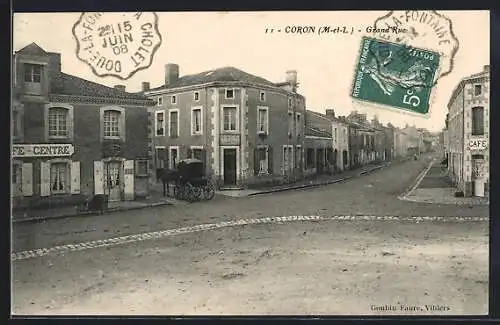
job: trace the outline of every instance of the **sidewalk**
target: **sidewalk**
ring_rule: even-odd
[[[335,175],[321,175],[313,179],[296,182],[292,184],[286,184],[267,188],[259,189],[226,190],[217,191],[216,194],[233,197],[242,197],[258,195],[278,192],[323,186],[340,182],[375,171],[385,167],[391,164],[391,162],[383,162],[376,164],[369,164],[353,170],[349,170]]]
[[[16,223],[19,222],[28,222],[41,221],[49,219],[65,218],[68,217],[83,216],[98,215],[99,212],[84,211],[86,212],[78,211],[78,206],[69,206],[65,207],[61,207],[49,209],[32,209],[12,212],[12,221]],[[155,196],[148,199],[135,201],[126,201],[110,202],[108,205],[108,209],[104,213],[118,212],[123,211],[133,210],[166,205],[173,205],[176,200],[169,197]]]
[[[401,199],[408,201],[436,204],[471,205],[489,205],[489,197],[455,197],[455,193],[457,190],[453,185],[447,174],[446,166],[439,165],[439,162],[436,162],[429,167],[427,172],[419,182],[418,180],[415,188],[411,190],[405,195]]]

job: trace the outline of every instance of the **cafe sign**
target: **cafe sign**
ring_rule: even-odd
[[[73,155],[74,151],[74,146],[71,144],[24,144],[22,145],[13,145],[12,150],[12,157],[16,158],[23,157],[64,157]]]
[[[473,139],[470,139],[468,145],[470,150],[484,150],[488,148],[488,140],[484,138],[477,138]]]

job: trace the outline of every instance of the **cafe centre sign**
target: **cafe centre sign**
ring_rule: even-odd
[[[16,158],[21,157],[60,157],[69,156],[73,155],[74,151],[74,146],[71,144],[25,144],[21,145],[13,145],[12,150],[12,156]]]

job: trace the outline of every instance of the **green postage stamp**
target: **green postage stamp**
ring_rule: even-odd
[[[351,95],[355,99],[389,106],[424,115],[428,114],[430,96],[437,74],[440,58],[440,54],[431,51],[383,41],[368,37],[363,37],[361,44],[359,59],[357,63]]]

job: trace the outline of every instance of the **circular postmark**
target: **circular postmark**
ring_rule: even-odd
[[[425,49],[438,52],[441,58],[439,73],[436,80],[450,73],[453,69],[453,63],[455,55],[459,47],[459,42],[453,33],[451,20],[445,16],[440,14],[435,11],[413,10],[405,11],[392,11],[385,15],[377,19],[374,23],[375,36],[386,41],[405,45],[409,49],[414,48]],[[400,32],[394,32],[396,28]]]
[[[150,12],[105,13],[93,12],[82,13],[78,21],[73,26],[73,35],[76,41],[76,54],[79,59],[89,65],[95,75],[100,77],[113,76],[122,80],[127,80],[138,71],[148,68],[151,64],[155,53],[162,41],[158,28],[158,18],[156,13]]]

